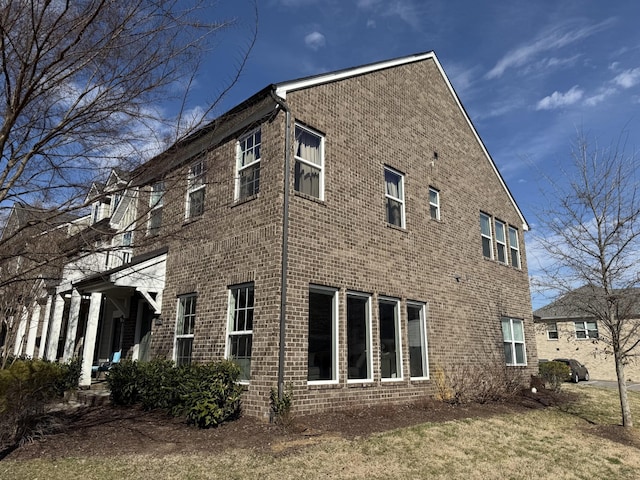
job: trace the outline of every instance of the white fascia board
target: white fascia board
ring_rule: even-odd
[[[520,218],[522,229],[528,232],[529,226],[521,211],[498,170],[496,165],[486,148],[443,69],[435,53],[431,52],[409,56],[339,71],[277,84],[275,92],[279,97],[285,100],[288,92],[315,86],[365,74],[384,69],[399,66],[429,59],[433,60],[467,123],[498,179]]]

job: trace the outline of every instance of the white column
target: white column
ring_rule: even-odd
[[[82,364],[79,387],[90,387],[91,383],[91,370],[93,362],[93,357],[95,349],[95,345],[102,302],[102,293],[92,293],[91,296],[84,342],[82,358]]]
[[[77,289],[72,290],[68,324],[63,355],[63,362],[67,363],[72,359],[75,347],[75,340],[79,319],[81,299],[81,295]]]
[[[63,294],[57,294],[55,297],[53,312],[53,316],[47,343],[46,354],[46,359],[50,361],[54,361],[58,358],[56,358],[64,310],[65,303]]]
[[[27,335],[27,339],[25,353],[28,357],[32,358],[34,357],[35,347],[39,323],[41,310],[41,306],[36,303],[33,307]]]
[[[15,340],[14,349],[14,356],[19,356],[22,354],[26,332],[28,319],[27,309],[24,307],[22,307],[22,313],[21,313]]]
[[[45,355],[48,337],[47,336],[49,332],[49,324],[51,315],[53,299],[53,295],[47,295],[47,301],[45,307],[42,326],[40,345],[38,351],[37,358],[41,359],[45,357]]]

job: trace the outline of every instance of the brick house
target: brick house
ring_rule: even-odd
[[[591,379],[617,381],[615,362],[609,340],[610,335],[606,328],[591,314],[585,311],[583,306],[598,297],[593,297],[588,287],[583,287],[568,292],[549,304],[534,311],[535,332],[539,359],[544,360],[552,360],[558,358],[574,358],[587,366]],[[638,311],[637,301],[640,290],[632,288],[631,292],[633,317],[637,319],[627,321],[627,338],[622,340],[626,349],[640,340],[640,311]],[[640,382],[640,365],[632,354],[625,365],[625,380],[632,382]]]
[[[305,413],[378,403],[404,402],[435,393],[431,371],[456,365],[476,365],[488,358],[498,358],[525,377],[538,370],[523,234],[528,225],[473,126],[433,51],[269,86],[133,172],[129,188],[136,191],[138,224],[133,233],[133,259],[120,267],[74,283],[73,287],[91,297],[92,327],[87,329],[90,348],[101,320],[100,303],[119,292],[123,327],[123,355],[140,359],[141,330],[146,333],[148,358],[165,357],[180,363],[232,358],[241,366],[246,391],[243,406],[247,415],[268,417],[270,388],[292,384],[295,412]],[[90,363],[85,358],[83,382]]]

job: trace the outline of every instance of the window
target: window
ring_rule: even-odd
[[[483,213],[480,213],[481,236],[482,242],[482,246],[483,256],[486,258],[493,259],[493,250],[492,246],[493,240],[491,226],[491,217]]]
[[[150,195],[150,206],[147,233],[150,236],[158,234],[162,223],[163,200],[165,191],[165,186],[164,182],[158,182],[152,185]]]
[[[380,357],[382,379],[402,379],[402,360],[400,336],[399,309],[399,301],[394,299],[380,299],[379,304]]]
[[[294,187],[296,191],[322,200],[324,196],[324,138],[320,135],[310,130],[299,125],[295,125],[295,172]]]
[[[502,319],[502,326],[503,340],[506,364],[514,366],[519,365],[523,366],[526,365],[526,359],[524,333],[523,322],[521,319],[516,319],[504,317]]]
[[[122,246],[126,247],[130,247],[132,244],[133,231],[127,231],[123,233],[122,238]]]
[[[578,339],[595,339],[599,338],[598,330],[596,322],[577,321],[573,323],[575,323],[576,337]]]
[[[202,159],[190,166],[188,174],[187,206],[186,211],[186,218],[193,218],[202,215],[204,211],[205,189],[205,169],[204,160]]]
[[[429,191],[430,217],[435,220],[440,220],[440,206],[439,191],[431,187],[430,186]]]
[[[518,240],[518,231],[516,228],[509,226],[509,242],[511,261],[511,265],[517,268],[520,268],[519,241]]]
[[[236,194],[236,200],[243,200],[259,193],[260,181],[261,139],[261,130],[259,129],[238,140],[237,151]]]
[[[362,294],[349,293],[347,296],[347,354],[348,380],[372,380],[371,333],[370,297]]]
[[[176,328],[174,352],[175,361],[177,366],[183,365],[191,363],[193,339],[194,337],[194,330],[196,315],[196,295],[187,295],[178,298],[178,310]]]
[[[410,368],[410,374],[411,378],[428,378],[429,374],[428,366],[427,347],[427,340],[425,314],[425,304],[409,302],[407,306],[408,333]]]
[[[254,316],[254,288],[253,284],[246,284],[230,288],[229,293],[229,313],[228,336],[227,357],[232,359],[240,368],[240,381],[248,381],[250,377],[253,320]]]
[[[558,334],[557,323],[555,322],[550,322],[546,324],[546,328],[547,336],[548,340],[556,340],[559,338]]]
[[[337,290],[324,287],[310,287],[309,294],[308,347],[308,382],[337,382]]]
[[[405,227],[404,194],[403,183],[404,179],[403,175],[398,172],[387,167],[384,168],[385,182],[385,191],[386,219],[387,223],[403,228]]]
[[[495,223],[496,248],[497,256],[497,260],[501,263],[507,263],[507,256],[506,233],[506,226],[503,222],[496,220]]]

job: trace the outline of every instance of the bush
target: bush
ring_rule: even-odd
[[[59,400],[65,391],[75,388],[78,382],[80,361],[76,359],[68,365],[38,360],[15,359],[7,368],[0,370],[0,449],[23,443],[41,435],[49,428],[51,420],[47,414],[47,407],[52,403]]]
[[[240,413],[242,388],[237,382],[240,372],[239,367],[231,361],[223,361],[201,365],[195,364],[175,367],[172,361],[155,360],[150,362],[135,362],[127,361],[117,364],[110,370],[107,381],[111,390],[112,401],[119,405],[131,405],[139,402],[145,409],[165,409],[175,416],[185,415],[188,422],[202,428],[207,428],[238,417]]]
[[[551,361],[542,363],[539,366],[539,373],[545,384],[556,392],[560,391],[562,383],[570,377],[571,371],[569,366],[561,362]]]
[[[288,384],[286,389],[282,392],[282,396],[280,399],[276,388],[271,388],[270,393],[270,403],[272,415],[272,418],[275,424],[285,428],[289,428],[293,422],[293,417],[291,411],[293,400],[293,389],[292,384]]]

